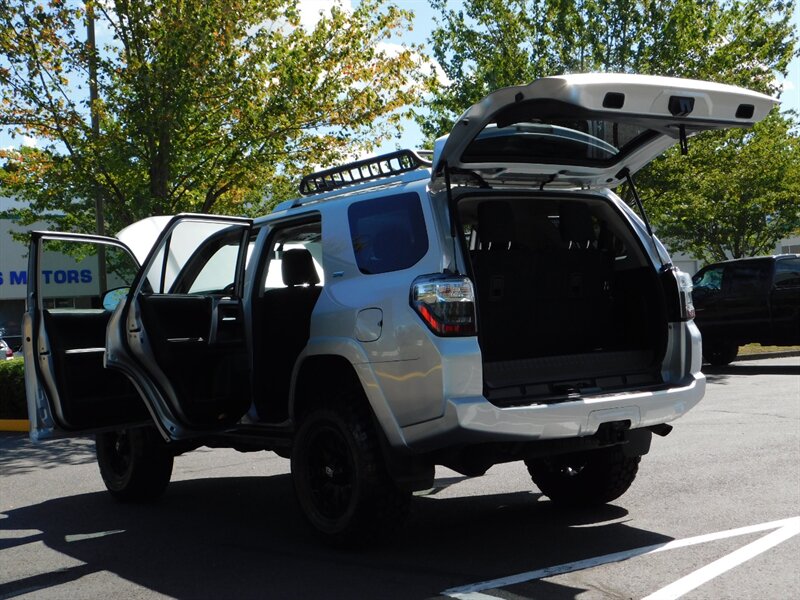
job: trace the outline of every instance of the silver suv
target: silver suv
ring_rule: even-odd
[[[168,485],[174,455],[205,445],[246,451],[270,450],[290,459],[297,498],[309,523],[328,540],[350,544],[390,533],[403,522],[413,491],[432,487],[435,465],[444,465],[468,476],[479,476],[496,463],[524,461],[536,486],[555,503],[586,506],[610,502],[628,490],[654,433],[662,435],[704,395],[700,336],[694,324],[690,278],[673,267],[665,249],[651,233],[631,175],[666,148],[706,129],[752,125],[775,105],[770,97],[738,88],[689,80],[609,74],[553,77],[497,91],[466,111],[430,154],[401,151],[309,175],[301,182],[301,196],[257,220],[203,215],[151,218],[128,227],[116,239],[42,231],[32,235],[28,303],[23,334],[32,440],[96,431],[98,463],[107,489],[120,501],[156,499]],[[610,190],[621,183],[629,184],[633,209]]]

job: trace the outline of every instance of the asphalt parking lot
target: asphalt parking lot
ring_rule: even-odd
[[[800,587],[800,357],[734,363],[730,367],[708,370],[709,386],[705,400],[677,423],[670,437],[656,438],[629,493],[600,511],[559,511],[531,485],[523,464],[497,465],[481,478],[468,479],[445,469],[438,470],[435,489],[414,499],[412,518],[394,543],[364,552],[341,552],[322,546],[306,527],[294,501],[287,461],[272,454],[203,449],[177,458],[171,486],[161,502],[148,506],[119,505],[105,493],[94,460],[92,440],[78,439],[32,446],[21,434],[0,434],[0,598],[429,598],[433,597],[526,599],[661,598],[791,598]]]

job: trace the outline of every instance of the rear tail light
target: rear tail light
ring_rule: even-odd
[[[422,276],[414,281],[411,290],[411,305],[434,333],[440,336],[469,336],[476,334],[475,299],[472,283],[468,278],[443,275]]]
[[[695,316],[695,310],[692,298],[693,283],[691,277],[687,274],[674,267],[672,267],[662,273],[662,283],[666,297],[670,321],[687,321],[692,320]]]
[[[695,309],[692,297],[693,284],[691,276],[684,272],[678,270],[674,273],[678,283],[680,310],[681,320],[687,321],[695,318]]]

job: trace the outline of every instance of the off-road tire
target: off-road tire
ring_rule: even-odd
[[[390,538],[403,524],[407,516],[412,493],[400,490],[388,474],[374,425],[366,408],[349,404],[335,408],[315,408],[303,418],[294,441],[291,458],[291,467],[296,495],[304,516],[317,533],[327,542],[337,546],[356,547]]]
[[[562,455],[550,458],[527,460],[525,462],[532,480],[545,496],[555,503],[566,506],[579,507],[598,506],[613,501],[621,496],[629,489],[637,474],[640,456],[626,456],[620,446],[598,450]]]
[[[134,428],[109,432],[97,433],[96,438],[96,455],[102,478],[110,494],[121,502],[152,502],[162,496],[170,480],[173,466],[173,456],[168,450],[164,442],[154,428]]]
[[[720,343],[718,344],[704,344],[703,349],[703,357],[708,363],[714,366],[726,366],[735,360],[738,354],[738,345],[730,343]]]

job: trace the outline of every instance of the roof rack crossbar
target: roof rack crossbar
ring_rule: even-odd
[[[301,195],[308,195],[325,192],[351,185],[381,178],[397,175],[416,170],[422,167],[430,167],[431,163],[420,156],[412,150],[404,149],[317,172],[305,176],[301,181],[299,189]]]

